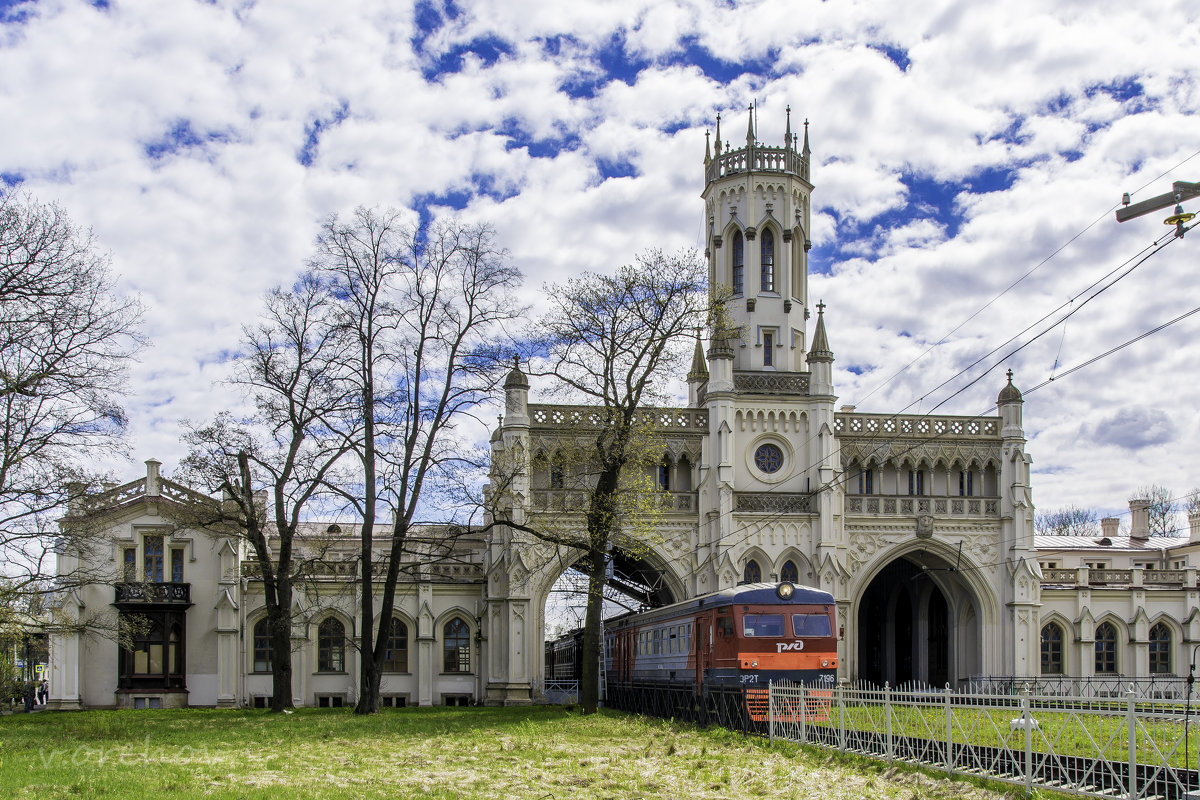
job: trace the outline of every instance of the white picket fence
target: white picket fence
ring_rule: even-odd
[[[783,682],[770,684],[768,695],[768,728],[771,739],[786,739],[894,761],[926,765],[951,773],[977,775],[1025,786],[1027,797],[1036,786],[1089,796],[1133,800],[1185,800],[1190,792],[1200,792],[1200,754],[1200,735],[1195,704],[1180,700],[1139,699],[1132,691],[1123,698],[1087,698],[1024,694],[1018,696],[960,693],[946,689],[912,689],[832,687],[815,688]]]

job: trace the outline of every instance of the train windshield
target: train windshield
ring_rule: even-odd
[[[829,616],[825,614],[792,614],[793,634],[798,637],[815,637],[822,636],[826,637],[831,635],[831,625]]]
[[[745,614],[743,618],[743,632],[746,637],[784,637],[783,626],[783,614]]]

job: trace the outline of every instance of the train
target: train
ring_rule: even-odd
[[[710,686],[752,685],[784,680],[815,686],[835,684],[838,663],[834,599],[829,592],[785,582],[776,584],[760,583],[744,584],[653,610],[620,616],[605,622],[605,673],[608,684],[655,683],[693,687],[697,693]]]
[[[765,697],[768,682],[787,680],[817,689],[834,687],[838,663],[834,597],[829,592],[785,582],[744,584],[652,610],[625,614],[605,621],[604,676],[608,697],[631,696],[629,689],[637,688],[637,696],[646,698],[648,691],[701,698],[713,692],[739,691],[746,699]],[[581,629],[546,644],[546,680],[579,680],[582,639]]]

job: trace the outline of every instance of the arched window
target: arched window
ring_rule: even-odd
[[[451,673],[467,673],[471,671],[470,632],[468,625],[461,618],[455,617],[445,624],[443,632],[444,662],[444,672]]]
[[[799,583],[798,570],[797,566],[794,561],[788,560],[782,565],[780,572],[780,580],[795,583]]]
[[[1041,675],[1064,674],[1063,653],[1063,633],[1061,627],[1053,622],[1043,627],[1041,633]]]
[[[744,242],[742,233],[739,231],[735,231],[731,247],[732,253],[732,290],[735,295],[741,295],[744,291]]]
[[[329,616],[318,625],[318,672],[341,672],[345,670],[345,632],[344,625],[337,619]]]
[[[919,496],[925,494],[924,479],[924,473],[919,470],[908,470],[908,494],[911,496]]]
[[[1095,673],[1100,674],[1117,674],[1117,629],[1110,623],[1106,622],[1096,627],[1095,635]]]
[[[1153,674],[1171,673],[1171,632],[1164,623],[1157,623],[1149,630],[1149,671]]]
[[[657,477],[658,487],[663,491],[671,491],[671,463],[668,457],[664,457],[657,469]]]
[[[762,231],[760,244],[761,264],[761,292],[775,292],[774,267],[774,244],[773,235],[769,228]]]
[[[273,644],[268,621],[265,617],[256,623],[253,628],[253,672],[271,672],[273,668]]]
[[[560,489],[564,488],[564,471],[563,462],[559,454],[555,453],[550,462],[549,469],[549,489]]]
[[[383,672],[408,672],[408,634],[406,625],[398,618],[393,617],[388,635],[383,665]]]
[[[756,560],[750,559],[745,566],[743,580],[746,583],[757,583],[762,581],[762,574],[760,566]]]

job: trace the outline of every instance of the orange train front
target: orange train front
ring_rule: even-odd
[[[699,694],[705,687],[742,685],[766,687],[769,681],[787,680],[814,686],[833,686],[837,672],[837,646],[833,596],[826,592],[785,582],[746,584],[657,609],[606,620],[605,653],[606,676],[610,687],[635,684],[692,685]]]

